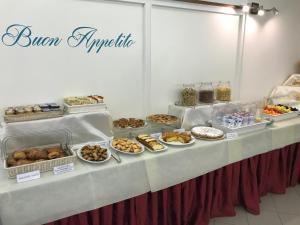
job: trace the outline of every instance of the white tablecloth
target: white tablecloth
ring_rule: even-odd
[[[43,130],[68,129],[72,132],[73,142],[75,144],[91,141],[99,140],[99,137],[105,138],[107,136],[112,136],[112,120],[109,111],[105,111],[103,112],[88,113],[72,114],[66,115],[62,117],[41,120],[31,121],[12,123],[8,123],[2,122],[1,127],[1,135],[2,137],[14,135],[19,134],[26,134],[29,132],[33,132]]]
[[[165,152],[155,154],[146,152],[138,156],[131,156],[121,155],[122,163],[118,164],[112,159],[104,165],[91,165],[77,161],[74,172],[54,176],[51,172],[42,174],[41,179],[25,183],[17,184],[15,180],[8,179],[4,170],[0,169],[0,217],[3,225],[27,225],[40,224],[52,221],[85,211],[97,208],[123,200],[151,191],[157,191],[202,175],[226,165],[300,141],[300,117],[287,121],[279,122],[264,130],[254,133],[249,133],[232,140],[223,140],[214,142],[198,141],[191,146],[183,148],[171,147]]]

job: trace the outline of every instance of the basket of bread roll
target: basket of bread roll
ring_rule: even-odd
[[[54,167],[76,162],[76,156],[69,148],[71,144],[71,136],[70,132],[63,130],[57,130],[55,131],[39,132],[23,135],[9,136],[4,138],[1,144],[1,154],[3,161],[4,165],[4,169],[7,170],[8,176],[10,178],[15,178],[19,174],[30,172],[38,170],[41,172],[51,171]],[[55,136],[61,136],[58,138]]]

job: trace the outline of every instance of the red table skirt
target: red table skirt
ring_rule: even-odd
[[[270,192],[275,193],[284,193],[287,187],[296,185],[300,180],[300,143],[276,150],[247,159],[227,166],[199,177],[166,189],[153,193],[148,193],[114,204],[59,220],[48,224],[49,225],[207,225],[211,217],[235,216],[235,206],[239,204],[244,206],[250,213],[259,214],[260,210],[259,205],[260,197]]]

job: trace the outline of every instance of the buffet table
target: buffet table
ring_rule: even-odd
[[[234,215],[234,206],[238,203],[242,203],[251,213],[259,213],[259,196],[270,191],[283,192],[286,186],[295,184],[300,177],[300,146],[294,144],[300,141],[300,118],[279,122],[262,131],[246,134],[234,139],[210,142],[204,141],[197,141],[191,146],[182,148],[169,147],[168,151],[156,154],[146,152],[139,156],[129,156],[121,155],[122,163],[118,164],[112,159],[104,165],[95,166],[77,161],[73,172],[55,176],[51,172],[43,174],[41,179],[20,184],[14,180],[8,179],[4,170],[0,170],[0,217],[3,225],[18,225],[41,224],[91,210],[93,211],[61,220],[57,224],[147,224],[198,224],[206,224],[210,217],[228,215]],[[272,179],[264,179],[272,173]],[[289,169],[279,167],[287,165]]]

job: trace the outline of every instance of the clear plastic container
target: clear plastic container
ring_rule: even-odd
[[[213,103],[214,101],[214,89],[212,83],[213,82],[202,82],[199,89],[199,103]]]
[[[181,100],[180,101],[182,106],[195,106],[197,103],[197,92],[194,84],[184,84],[181,90],[180,95]]]
[[[216,100],[221,101],[231,101],[231,86],[229,81],[225,82],[219,82],[219,83],[216,88]]]

